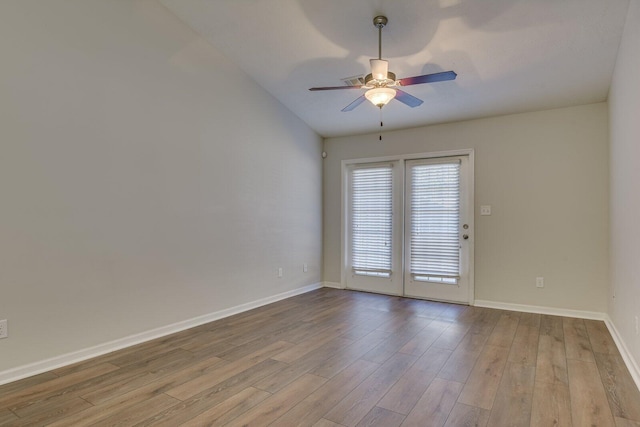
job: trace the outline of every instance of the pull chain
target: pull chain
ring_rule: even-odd
[[[379,141],[382,141],[382,129],[383,125],[382,116],[382,106],[380,106],[380,130]]]

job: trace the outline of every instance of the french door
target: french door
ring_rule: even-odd
[[[468,171],[468,156],[407,161],[405,170],[404,263],[404,295],[440,300],[468,303],[470,299],[469,276],[469,240],[471,234],[469,208]]]
[[[397,232],[402,228],[401,204],[402,200],[402,167],[399,161],[355,164],[348,168],[346,191],[348,195],[347,212],[348,231],[347,246],[346,288],[395,295],[402,295],[402,270],[397,268],[402,264],[402,253],[398,250],[402,245],[402,233]]]
[[[472,261],[473,247],[473,183],[469,155],[440,157],[416,159],[395,159],[385,162],[349,164],[346,168],[346,209],[344,282],[347,288],[388,294],[464,303],[473,301]]]

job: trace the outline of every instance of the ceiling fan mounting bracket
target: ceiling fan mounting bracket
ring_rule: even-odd
[[[376,28],[380,29],[384,27],[385,27],[388,22],[388,21],[387,17],[380,15],[381,16],[377,16],[373,19],[373,23]]]

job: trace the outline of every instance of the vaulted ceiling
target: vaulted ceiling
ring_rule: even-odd
[[[629,0],[160,0],[166,7],[243,69],[251,77],[316,131],[326,137],[370,132],[379,130],[380,111],[368,101],[349,113],[339,111],[362,93],[359,89],[316,92],[307,91],[312,86],[335,86],[344,84],[341,79],[369,73],[369,59],[377,57],[377,30],[371,22],[376,15],[386,15],[390,21],[383,31],[382,57],[390,61],[390,70],[403,77],[449,70],[459,73],[455,81],[410,86],[402,89],[425,102],[414,109],[394,100],[382,110],[386,130],[597,102],[606,100]],[[222,85],[226,82],[212,81],[211,85]]]

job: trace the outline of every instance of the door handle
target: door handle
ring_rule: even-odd
[[[470,237],[466,234],[465,234],[462,236],[464,240],[466,240]]]

